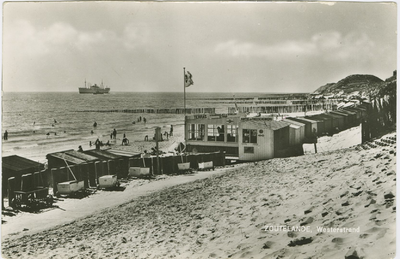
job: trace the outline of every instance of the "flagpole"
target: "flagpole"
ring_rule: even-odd
[[[184,78],[184,85],[183,83],[184,89],[184,113],[186,117],[186,87],[185,82],[186,84],[185,78],[186,74],[185,73],[185,66],[183,69],[184,75],[183,80]]]
[[[184,136],[185,150],[186,148],[186,84],[185,75],[186,77],[185,71],[185,67],[183,67],[184,77],[183,76],[184,81],[184,85],[183,83],[184,89],[184,119],[185,117],[184,122]]]

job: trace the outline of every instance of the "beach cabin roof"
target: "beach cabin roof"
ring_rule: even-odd
[[[346,109],[338,109],[340,110],[335,110],[335,112],[338,112],[350,115],[357,115],[357,112]]]
[[[333,114],[345,117],[347,117],[351,114],[341,111],[343,110],[333,110],[335,111],[330,111],[329,114]]]
[[[79,164],[98,160],[98,158],[90,155],[84,154],[84,153],[73,150],[68,150],[59,152],[53,153],[51,153],[46,156],[48,160],[51,157],[67,161],[69,163],[75,164]]]
[[[286,118],[282,121],[285,121],[291,124],[298,125],[299,126],[303,126],[304,128],[305,124],[305,123],[300,122],[292,120],[288,118],[287,120]]]
[[[313,118],[297,117],[295,118],[291,118],[289,119],[294,119],[307,122],[312,123],[317,123],[319,120]]]
[[[301,126],[294,124],[290,124],[290,128],[299,129],[301,128]]]
[[[247,127],[247,125],[253,125],[258,128],[267,128],[273,130],[278,130],[282,128],[290,126],[290,123],[288,122],[283,121],[267,120],[257,120],[253,119],[253,120],[242,121],[242,123],[245,123]]]
[[[19,172],[26,173],[42,170],[45,166],[43,164],[26,158],[15,155],[10,155],[12,156],[2,157],[2,166],[3,172],[6,170],[15,172]]]
[[[124,156],[115,154],[109,152],[105,150],[98,150],[94,149],[92,150],[88,150],[83,152],[83,153],[97,158],[101,160],[112,160],[121,158]]]

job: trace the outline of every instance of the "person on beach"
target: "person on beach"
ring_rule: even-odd
[[[129,144],[129,140],[126,138],[126,134],[125,133],[123,134],[122,145],[128,145]]]
[[[110,137],[111,140],[113,137],[113,132],[111,132]]]
[[[171,125],[170,132],[170,134],[168,135],[173,136],[173,125]]]
[[[128,145],[129,143],[129,141],[125,136],[122,141],[122,145]]]
[[[100,150],[101,143],[99,139],[97,137],[97,141],[96,139],[95,144],[96,150]]]
[[[92,143],[93,142],[89,141],[89,146],[92,147]]]
[[[115,128],[114,128],[113,132],[112,135],[113,133],[113,138],[116,139],[117,132]]]
[[[145,135],[144,141],[148,141],[148,135]]]
[[[141,158],[150,158],[151,156],[148,152],[147,154],[147,149],[146,151],[145,149],[143,154],[141,154]]]
[[[146,121],[147,121],[145,117],[143,117],[143,121],[146,125]]]
[[[94,133],[92,129],[91,131],[91,135],[95,134]]]
[[[3,138],[4,140],[8,140],[8,134],[7,130],[5,130]]]
[[[83,152],[83,151],[81,144],[78,148],[78,152]]]
[[[95,121],[93,125],[93,127],[97,127],[97,122]]]

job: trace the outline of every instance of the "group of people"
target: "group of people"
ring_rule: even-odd
[[[106,144],[105,144],[97,138],[97,139],[94,143],[95,146],[97,150],[99,150],[101,146],[111,146],[110,140],[108,140]],[[120,144],[124,145],[128,145],[129,144],[129,140],[127,138],[125,132],[123,135],[122,143]],[[115,129],[111,132],[110,137],[111,140],[114,139],[116,140],[117,132],[117,130]],[[89,140],[89,146],[91,147],[93,145],[91,140],[90,142]],[[81,146],[80,147],[81,149]]]
[[[110,141],[111,140],[106,141],[108,142],[104,144],[103,143],[98,137],[95,142],[89,141],[89,145],[91,148],[94,143],[96,150],[100,150],[101,145],[102,146],[111,146]],[[167,141],[169,136],[173,136],[173,125],[171,125],[170,130],[169,132],[165,131],[163,135],[167,137]],[[112,139],[116,140],[117,138],[117,130],[114,128],[112,132],[110,134],[110,138],[112,141]],[[124,132],[121,145],[129,145],[129,141]],[[139,122],[143,121],[145,123],[147,122],[146,118],[141,116],[136,120]],[[8,139],[8,134],[7,129],[4,134],[3,139],[6,140]],[[96,128],[98,124],[97,124],[96,120],[93,124],[93,127]],[[78,151],[83,151],[82,146],[78,146]],[[146,135],[144,140],[148,142],[148,135]],[[93,135],[95,131],[91,130],[91,135]],[[163,141],[162,136],[161,134],[161,141]],[[54,123],[57,123],[56,119],[55,121],[54,119]],[[155,139],[155,138],[156,137],[152,138]]]
[[[94,143],[96,150],[100,150],[100,147],[103,146],[111,146],[110,141],[106,141],[108,142],[105,144],[97,138],[95,142]],[[89,144],[90,148],[92,146],[92,142],[90,141],[89,140]],[[80,148],[82,147],[80,146],[79,146]]]
[[[145,117],[142,118],[141,115],[137,120],[137,122],[141,122],[143,120],[144,123],[148,122],[147,121]],[[132,123],[135,124],[135,122]]]
[[[161,134],[159,141],[163,141],[163,135],[168,139],[169,136],[173,136],[173,125],[171,125],[169,134],[166,130],[163,134]],[[144,140],[144,141],[148,141],[149,140],[148,135],[145,135]],[[154,134],[153,139],[154,140],[156,140],[156,134]]]

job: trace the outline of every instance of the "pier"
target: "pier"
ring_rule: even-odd
[[[337,110],[337,103],[333,102],[318,102],[320,103],[304,104],[279,104],[260,106],[256,105],[252,106],[244,106],[232,107],[228,107],[228,113],[234,113],[238,110],[241,113],[253,112],[270,113],[293,113],[309,111],[316,111]]]
[[[185,108],[187,109],[181,108],[159,109],[147,108],[144,108],[140,109],[118,109],[96,110],[83,110],[78,112],[89,112],[110,113],[144,113],[163,114],[203,114],[207,113],[214,114],[215,112],[215,108]]]

